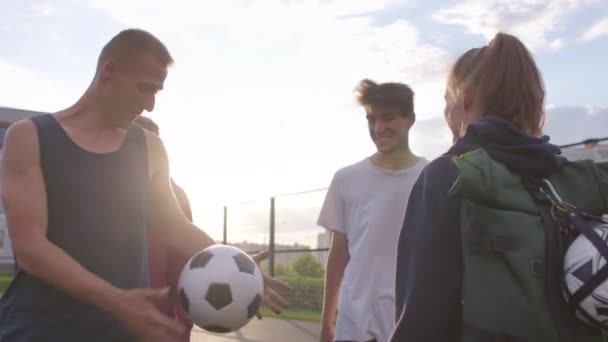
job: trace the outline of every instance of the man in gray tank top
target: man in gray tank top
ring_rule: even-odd
[[[173,342],[178,340],[184,329],[179,323],[160,313],[155,303],[166,298],[169,289],[148,289],[146,242],[148,213],[159,232],[176,249],[190,256],[216,242],[184,217],[171,188],[167,155],[161,139],[131,122],[144,111],[153,111],[156,93],[162,89],[172,58],[167,49],[156,37],[142,30],[130,29],[121,32],[109,41],[101,52],[93,81],[85,93],[73,106],[54,114],[35,117],[12,125],[6,134],[0,179],[10,235],[19,266],[14,280],[0,301],[0,342],[75,341],[154,341]],[[265,303],[278,312],[287,303],[274,292],[272,287],[289,288],[286,284],[265,275]]]

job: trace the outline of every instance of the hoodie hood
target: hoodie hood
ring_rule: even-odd
[[[458,155],[481,148],[485,150],[494,160],[504,164],[513,172],[518,174],[546,178],[567,164],[567,160],[560,155],[561,151],[559,147],[549,143],[549,136],[538,138],[527,135],[520,129],[510,122],[495,116],[488,116],[469,126],[464,136],[456,141],[448,153]]]

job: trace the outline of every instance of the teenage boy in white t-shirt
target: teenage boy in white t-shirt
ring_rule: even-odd
[[[403,222],[409,195],[412,187],[427,161],[414,155],[409,148],[409,131],[415,122],[413,92],[407,85],[399,83],[387,83],[379,84],[367,79],[361,81],[356,89],[357,101],[365,109],[370,135],[377,149],[376,153],[355,164],[342,168],[336,172],[329,188],[317,223],[333,233],[327,264],[322,323],[321,342],[345,341],[364,342],[371,341],[386,342],[393,330],[395,323],[395,301],[394,296],[397,241]]]

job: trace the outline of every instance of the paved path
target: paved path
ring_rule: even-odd
[[[270,318],[265,318],[261,320],[254,319],[249,324],[239,331],[227,334],[214,334],[195,327],[192,333],[191,342],[318,342],[320,327],[318,323],[285,320]]]
[[[249,324],[239,331],[226,334],[216,334],[205,331],[195,326],[191,335],[191,342],[290,342],[319,342],[319,337],[320,327],[318,323],[277,319],[273,318],[265,318],[261,320],[253,319]]]

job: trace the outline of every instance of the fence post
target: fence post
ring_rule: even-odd
[[[226,205],[223,208],[223,244],[226,245],[227,243],[227,228],[228,228],[227,224],[227,220],[228,218],[227,213],[228,209]]]
[[[275,255],[275,197],[271,197],[270,202],[270,209],[269,232],[269,259],[268,257],[269,265],[269,275],[274,277]]]

